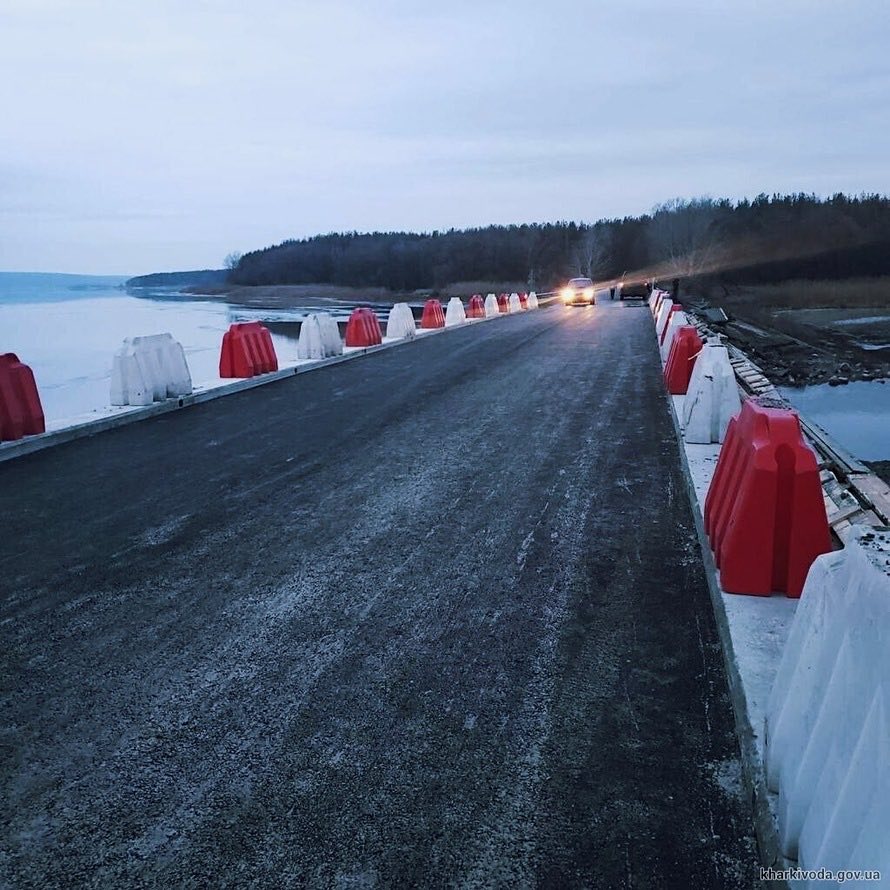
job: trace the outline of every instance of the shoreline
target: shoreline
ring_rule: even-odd
[[[378,305],[391,305],[398,302],[422,302],[430,298],[460,297],[467,298],[476,293],[525,291],[528,285],[517,282],[458,282],[438,289],[428,288],[411,291],[393,291],[380,287],[359,288],[334,285],[193,285],[182,288],[180,292],[186,295],[203,297],[218,300],[253,309],[291,309],[328,304],[335,306],[363,304]]]
[[[681,303],[688,301],[689,308],[697,313],[707,306],[724,308],[729,317],[726,323],[715,325],[715,329],[754,360],[775,385],[796,388],[825,384],[840,386],[850,382],[890,379],[890,348],[862,348],[862,335],[853,335],[853,329],[813,324],[813,313],[829,311],[823,307],[799,308],[783,300],[752,300],[734,295],[726,299],[701,300],[681,294]],[[342,310],[358,305],[388,307],[399,301],[419,305],[429,298],[444,300],[451,296],[469,297],[472,293],[507,292],[524,289],[526,285],[516,282],[477,282],[456,282],[440,289],[431,288],[412,291],[391,291],[384,288],[359,288],[326,284],[304,285],[230,285],[194,284],[177,289],[182,295],[231,304],[244,309],[277,311],[330,307],[331,311]],[[866,311],[888,317],[876,329],[868,331],[867,339],[890,346],[890,305],[875,305]],[[863,306],[839,304],[832,308],[833,314],[848,315],[852,321],[865,310]]]

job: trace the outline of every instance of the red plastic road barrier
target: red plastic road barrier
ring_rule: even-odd
[[[721,585],[726,592],[761,595],[782,592],[791,597],[799,597],[814,558],[832,549],[816,455],[802,437],[797,414],[790,410],[764,407],[750,398],[729,424],[716,469],[705,503],[704,522],[720,573]]]
[[[14,353],[0,354],[0,441],[11,441],[20,439],[24,436],[45,433],[45,419],[35,380],[30,367],[22,363]]]
[[[269,330],[259,322],[233,323],[224,335],[222,343],[219,367],[220,378],[248,378],[260,374],[278,370],[278,362]]]
[[[367,347],[382,344],[382,333],[377,317],[369,307],[360,307],[353,310],[347,323],[345,335],[345,345],[349,347]]]
[[[666,364],[664,370],[664,378],[669,393],[673,395],[686,394],[696,358],[703,347],[702,339],[693,325],[677,327],[674,335]]]
[[[421,328],[426,329],[431,329],[444,327],[445,321],[441,303],[435,299],[428,299],[424,306],[421,322]]]
[[[484,318],[485,316],[484,302],[482,296],[477,294],[470,298],[466,311],[466,318]]]
[[[509,308],[508,297],[506,293],[502,293],[497,295],[498,308],[500,313],[509,313]]]
[[[659,340],[660,344],[663,344],[671,319],[672,314],[682,309],[681,305],[675,302],[671,307]]]
[[[528,298],[527,293],[518,293],[520,303],[523,309],[528,309]]]

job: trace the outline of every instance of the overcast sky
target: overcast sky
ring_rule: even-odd
[[[415,229],[561,219],[592,220],[642,212],[674,196],[743,196],[765,191],[890,191],[890,25],[885,0],[669,3],[655,0],[509,0],[279,2],[263,0],[0,0],[0,269],[136,274],[150,271],[221,266],[224,254],[330,230]]]

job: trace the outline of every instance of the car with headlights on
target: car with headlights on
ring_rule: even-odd
[[[593,283],[590,278],[573,278],[561,289],[560,296],[565,305],[593,305],[595,302],[595,292]]]

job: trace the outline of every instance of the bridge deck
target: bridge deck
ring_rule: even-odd
[[[720,652],[649,317],[643,308],[552,309],[453,332],[0,465],[4,746],[0,878],[18,886],[95,884],[393,886],[490,885],[751,887],[756,860],[749,812],[740,798],[738,756]]]

